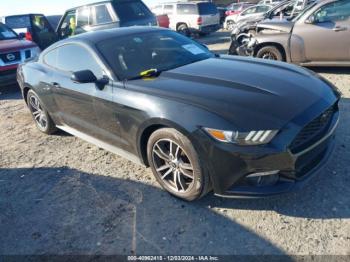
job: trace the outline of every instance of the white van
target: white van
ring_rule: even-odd
[[[186,35],[188,35],[192,32],[197,32],[201,34],[208,34],[217,31],[220,27],[220,15],[216,7],[213,3],[209,2],[170,2],[160,4],[151,9],[154,14],[158,15],[163,14],[167,14],[169,18],[170,22],[170,28]]]

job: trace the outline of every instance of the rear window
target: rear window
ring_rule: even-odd
[[[17,34],[12,30],[6,26],[0,23],[0,40],[4,40],[13,39],[17,38]]]
[[[27,28],[31,27],[30,18],[27,14],[26,16],[14,16],[6,17],[5,20],[6,25],[13,29],[26,28]]]
[[[138,20],[149,19],[147,18],[153,17],[153,15],[149,9],[140,1],[119,1],[113,3],[114,8],[118,16],[121,21]]]
[[[181,15],[192,14],[198,14],[198,10],[197,5],[193,4],[178,4],[177,7],[177,14]]]
[[[217,14],[218,12],[218,11],[215,5],[211,3],[200,3],[198,4],[199,14],[202,15],[206,15]]]

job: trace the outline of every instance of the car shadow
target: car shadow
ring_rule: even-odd
[[[0,101],[3,100],[13,100],[22,99],[21,93],[20,91],[20,87],[17,85],[13,85],[9,86],[0,86]]]
[[[308,67],[308,69],[312,70],[317,73],[327,73],[341,75],[346,74],[350,74],[350,67]]]
[[[336,146],[332,155],[323,169],[303,188],[293,193],[289,193],[271,197],[258,199],[227,199],[211,196],[196,204],[202,206],[210,205],[214,207],[229,209],[256,210],[272,210],[280,214],[288,216],[315,219],[319,219],[350,218],[350,204],[349,206],[350,192],[349,188],[350,182],[350,167],[348,163],[350,158],[350,137],[349,133],[350,119],[350,98],[342,98],[340,102],[340,120],[336,136]]]
[[[0,254],[30,255],[35,254],[89,254],[94,255],[119,254],[173,254],[209,254],[213,255],[236,254],[244,255],[263,254],[284,255],[283,251],[262,237],[235,222],[215,212],[206,206],[185,202],[170,196],[160,188],[133,181],[86,173],[65,167],[57,168],[4,168],[0,169]],[[291,261],[287,255],[283,261]]]

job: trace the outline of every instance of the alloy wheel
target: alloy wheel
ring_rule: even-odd
[[[263,54],[261,58],[271,60],[278,60],[276,55],[274,53],[270,52],[267,52]]]
[[[29,105],[33,116],[36,123],[40,129],[44,130],[47,128],[48,122],[47,117],[37,97],[33,95],[31,95],[29,99]]]
[[[194,182],[194,170],[190,160],[187,154],[178,144],[173,141],[169,139],[161,139],[156,142],[153,147],[152,152],[152,156],[155,169],[159,176],[170,189],[176,192],[183,193],[187,192],[192,186]]]

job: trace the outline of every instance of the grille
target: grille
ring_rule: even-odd
[[[328,109],[318,117],[305,126],[299,133],[293,141],[290,147],[291,151],[295,153],[304,149],[311,145],[324,136],[329,127],[330,123],[331,123],[332,117],[336,111],[336,107],[332,105],[332,107]]]
[[[17,69],[12,69],[10,70],[0,71],[0,76],[4,76],[11,75],[16,73]]]
[[[2,61],[6,64],[7,63],[11,63],[16,62],[21,60],[21,56],[19,51],[15,52],[12,52],[0,54],[0,57]]]

